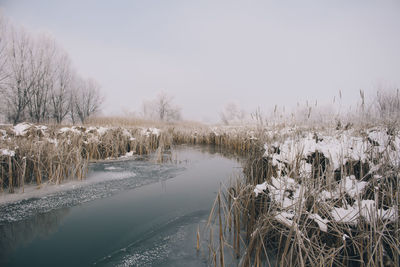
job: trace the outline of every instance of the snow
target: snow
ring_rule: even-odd
[[[374,200],[361,200],[359,206],[361,207],[360,214],[363,217],[369,222],[371,222],[375,221],[379,219],[386,220],[394,221],[398,218],[397,213],[397,209],[393,208],[393,207],[386,210],[382,209],[378,209]]]
[[[271,177],[271,184],[265,184],[273,201],[283,208],[292,208],[299,201],[300,197],[300,186],[296,183],[294,179],[285,176],[279,178]],[[292,193],[292,196],[289,196],[290,192]]]
[[[54,144],[56,147],[58,144],[58,140],[54,138],[55,139],[49,138],[47,138],[47,141],[50,143]]]
[[[89,127],[88,129],[87,127],[86,133],[96,132],[101,136],[105,134],[109,131],[109,128],[103,127]]]
[[[262,184],[255,185],[257,186],[255,187],[254,192],[256,197],[259,195],[257,194],[263,193],[264,189],[265,191],[267,187],[266,186],[267,183],[265,182]]]
[[[16,136],[23,136],[27,133],[25,132],[33,125],[26,123],[22,123],[15,125],[13,128],[13,130]]]
[[[328,231],[328,228],[327,223],[330,221],[327,219],[323,219],[320,215],[312,213],[314,214],[308,214],[308,218],[313,219],[318,225],[321,231],[326,232]]]
[[[352,224],[356,224],[359,215],[359,211],[351,206],[346,209],[347,208],[335,207],[333,208],[331,214],[333,218],[336,222],[347,223]]]
[[[160,129],[156,128],[146,128],[148,129],[143,129],[142,132],[142,134],[146,136],[147,137],[152,136],[150,135],[154,135],[158,137],[160,135],[161,131]]]
[[[109,166],[111,167],[106,167],[103,169],[108,170],[116,170],[117,168],[113,166]]]
[[[291,228],[294,223],[292,219],[293,219],[294,215],[294,214],[286,212],[281,212],[274,216],[276,220],[290,228]]]
[[[378,209],[374,200],[361,200],[360,202],[356,201],[353,205],[347,208],[342,208],[334,207],[331,212],[333,219],[337,222],[347,223],[352,224],[357,224],[359,217],[363,217],[367,222],[371,223],[378,220],[387,220],[394,221],[398,219],[397,208],[393,207],[385,210],[383,209]]]
[[[333,191],[322,190],[319,195],[319,199],[323,201],[331,199],[338,199],[340,197],[340,193],[336,191],[333,190]]]
[[[8,156],[13,157],[15,156],[15,151],[7,149],[0,149],[0,154],[4,156]]]
[[[106,134],[109,130],[109,128],[103,127],[99,127],[97,130],[97,132],[101,135],[102,135]]]
[[[127,152],[125,155],[118,157],[121,159],[131,157],[133,156],[135,152],[133,151],[129,151],[131,152]]]
[[[317,223],[320,230],[324,232],[328,232],[328,224],[332,222],[356,225],[361,218],[370,224],[380,220],[394,221],[398,219],[398,206],[379,208],[375,201],[371,199],[362,199],[364,193],[370,182],[382,180],[383,176],[375,174],[381,169],[383,162],[372,162],[371,158],[383,158],[382,153],[388,156],[388,161],[384,164],[392,164],[397,167],[400,162],[400,136],[389,136],[385,129],[376,128],[368,130],[357,132],[351,130],[331,132],[327,134],[306,132],[305,134],[300,132],[283,137],[285,130],[270,134],[272,142],[264,145],[265,152],[264,157],[268,159],[277,172],[275,177],[270,177],[268,181],[255,186],[254,191],[255,195],[266,191],[272,202],[276,204],[278,213],[274,218],[289,227],[293,225],[292,217],[299,209],[304,211],[305,206],[303,184],[296,182],[305,178],[312,179],[312,164],[307,162],[314,152],[322,153],[329,160],[327,165],[328,171],[336,170],[348,162],[362,161],[370,165],[369,173],[374,178],[369,181],[359,180],[353,175],[343,177],[340,181],[332,183],[328,186],[321,185],[312,192],[316,200],[329,209],[329,215],[325,214],[309,213],[308,218],[313,220]],[[285,175],[296,169],[301,179],[296,180]],[[345,193],[353,200],[352,205],[344,197]],[[276,136],[281,136],[281,142],[277,143]],[[343,205],[339,208],[336,204]],[[289,135],[291,131],[286,131]]]
[[[318,152],[324,154],[325,157],[328,158],[334,169],[338,168],[349,160],[359,161],[360,160],[364,162],[367,158],[367,149],[369,145],[367,140],[361,137],[356,136],[352,136],[350,132],[345,132],[332,135],[315,134],[317,133],[309,133],[304,136],[293,136],[286,139],[280,146],[275,144],[273,145],[264,145],[265,151],[264,157],[271,157],[273,166],[285,167],[279,163],[292,162],[300,155],[305,159],[314,152]],[[274,147],[279,147],[280,153],[272,153]],[[304,171],[310,171],[310,165],[304,165]]]
[[[350,175],[352,176],[345,177],[341,182],[341,185],[346,193],[351,197],[354,198],[360,195],[360,193],[362,193],[364,189],[368,184],[368,182],[360,181],[358,181],[354,175]]]
[[[59,132],[60,133],[64,134],[63,133],[73,132],[71,133],[81,134],[81,131],[75,127],[64,127],[60,129]]]
[[[131,139],[132,139],[132,135],[127,129],[123,129],[122,134],[122,135]]]
[[[6,140],[5,139],[7,136],[7,132],[4,130],[0,129],[1,137],[0,137],[2,140]]]

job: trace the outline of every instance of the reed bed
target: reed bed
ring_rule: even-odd
[[[238,258],[240,266],[317,266],[399,266],[399,209],[400,137],[398,129],[385,127],[355,128],[280,126],[267,127],[253,126],[225,126],[211,127],[198,124],[161,124],[140,126],[127,124],[123,127],[111,125],[96,126],[90,125],[61,127],[24,124],[3,127],[0,131],[0,189],[12,192],[16,189],[23,189],[26,183],[40,185],[46,182],[57,184],[69,179],[84,179],[88,165],[91,161],[113,159],[134,155],[142,155],[156,152],[157,161],[162,162],[166,151],[179,144],[212,145],[230,153],[247,156],[243,175],[221,190],[210,215],[209,252],[211,265],[223,266],[231,262],[230,258]],[[203,238],[197,231],[197,240]]]
[[[1,129],[0,158],[0,190],[7,190],[12,193],[15,188],[23,188],[25,184],[35,184],[40,187],[43,182],[59,184],[66,180],[75,179],[82,179],[86,176],[89,162],[100,160],[113,159],[125,156],[148,154],[157,150],[161,143],[163,147],[170,147],[169,140],[156,128],[131,128],[127,129],[119,127],[108,128],[75,126],[62,128],[41,126],[25,123]]]
[[[212,145],[225,149],[231,153],[246,154],[254,149],[256,137],[254,137],[254,132],[244,127],[230,128],[213,128],[199,124],[189,123],[171,124],[159,123],[152,127],[137,126],[135,122],[127,121],[124,127],[115,126],[108,120],[102,122],[102,126],[95,126],[91,124],[83,126],[72,126],[62,127],[37,125],[26,123],[22,123],[15,126],[9,125],[1,129],[0,156],[0,190],[7,190],[12,193],[15,188],[24,188],[24,184],[35,184],[40,187],[43,182],[59,184],[66,180],[75,179],[83,179],[86,175],[89,163],[94,161],[112,159],[137,155],[144,155],[156,152],[157,163],[169,159],[164,157],[166,151],[170,150],[174,145],[185,144],[193,144]],[[148,121],[146,125],[152,125]]]
[[[220,228],[220,244],[233,251],[229,254],[238,258],[241,266],[400,266],[399,198],[400,190],[399,182],[400,170],[400,137],[397,130],[376,127],[371,129],[346,130],[326,129],[322,132],[298,129],[281,129],[281,136],[272,131],[260,134],[264,139],[258,139],[259,149],[253,149],[244,167],[244,177],[240,177],[218,195],[215,205],[210,215],[210,232]],[[222,262],[215,261],[225,250],[210,242],[210,265],[223,266]]]

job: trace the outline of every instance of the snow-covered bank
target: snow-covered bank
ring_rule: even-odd
[[[355,224],[361,219],[373,224],[378,220],[398,221],[398,208],[393,199],[390,205],[377,198],[375,193],[382,193],[386,187],[383,167],[389,165],[398,170],[400,163],[400,136],[388,133],[387,129],[373,128],[357,133],[356,137],[354,131],[337,131],[330,135],[315,132],[302,135],[292,135],[280,143],[266,144],[264,158],[270,162],[276,177],[269,177],[266,182],[255,186],[254,191],[256,198],[260,194],[266,194],[282,211],[277,216],[284,217],[286,221],[291,221],[296,210],[305,210],[307,195],[310,189],[318,205],[328,207],[329,213],[311,214],[312,218],[323,216],[324,219],[320,219],[315,222],[331,222]],[[316,180],[316,186],[309,189],[308,184]]]
[[[241,254],[243,260],[249,265],[269,262],[266,255],[261,252],[271,248],[281,261],[296,263],[303,262],[305,266],[317,264],[323,266],[331,265],[347,266],[361,262],[385,262],[384,266],[397,266],[400,258],[398,231],[399,222],[400,164],[400,129],[381,127],[359,129],[337,129],[333,128],[309,129],[297,127],[265,130],[263,150],[252,155],[245,167],[246,182],[236,181],[228,189],[224,198],[228,199],[225,210],[229,211],[225,227],[233,227],[233,239],[237,239],[237,232],[244,232],[246,249]],[[240,215],[240,224],[233,222]]]
[[[0,171],[0,187],[11,192],[20,187],[30,184],[40,185],[46,182],[60,184],[67,180],[84,178],[88,163],[94,161],[127,159],[135,155],[144,155],[157,151],[162,152],[176,144],[210,144],[235,150],[236,153],[245,153],[250,150],[257,139],[254,135],[254,130],[243,127],[225,127],[191,126],[179,127],[164,125],[160,127],[135,127],[75,126],[63,127],[36,125],[29,123],[22,123],[14,126],[8,126],[1,130],[0,161],[3,167]]]

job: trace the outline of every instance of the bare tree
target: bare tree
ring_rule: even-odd
[[[74,123],[78,119],[83,123],[90,116],[98,111],[102,102],[98,84],[92,80],[83,80],[77,77],[71,67],[70,61],[66,52],[57,46],[53,38],[43,35],[38,36],[27,33],[23,28],[12,25],[0,14],[0,112],[5,116],[7,120],[15,124],[26,119],[39,123],[53,119],[60,124],[69,112]]]
[[[75,119],[75,115],[79,119],[82,124],[86,122],[89,117],[97,113],[100,109],[103,99],[100,92],[100,87],[97,82],[91,79],[86,80],[79,79],[76,81],[77,85],[72,95],[71,112],[72,113],[71,117],[74,123]]]
[[[181,119],[181,109],[173,103],[173,97],[162,91],[160,91],[157,95],[155,99],[148,101],[143,101],[143,114],[145,118],[155,119],[163,121],[175,121]]]
[[[52,91],[55,84],[55,71],[57,67],[54,61],[54,58],[56,54],[56,46],[54,40],[48,37],[44,36],[35,40],[34,61],[34,66],[37,70],[37,74],[35,82],[30,95],[30,100],[28,104],[28,111],[31,120],[37,123],[42,122],[49,119],[49,104],[50,92]]]
[[[399,120],[400,114],[400,96],[399,89],[381,89],[377,91],[376,102],[377,109],[381,119]]]
[[[62,122],[70,110],[70,105],[71,93],[73,80],[74,75],[71,67],[70,60],[67,54],[63,52],[60,52],[56,59],[56,68],[54,72],[54,81],[52,89],[50,92],[50,101],[51,115],[58,124]]]
[[[226,104],[223,110],[220,114],[221,121],[226,125],[234,123],[243,122],[244,118],[245,120],[246,115],[245,111],[241,109],[240,108],[237,103],[232,102],[230,102]]]
[[[8,61],[7,66],[7,77],[4,83],[3,89],[1,91],[4,110],[9,121],[15,124],[24,119],[26,107],[30,104],[30,97],[39,73],[39,69],[34,59],[34,48],[32,40],[28,34],[22,29],[17,29],[13,27],[10,32],[9,45],[7,52]]]
[[[8,34],[7,36],[8,30],[7,32],[8,23],[6,19],[4,17],[0,11],[0,90],[2,89],[2,85],[4,81],[7,77],[7,70],[6,70],[8,58],[7,53],[7,40]]]

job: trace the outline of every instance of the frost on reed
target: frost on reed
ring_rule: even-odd
[[[350,129],[313,131],[293,127],[284,129],[263,130],[264,142],[259,143],[259,150],[254,150],[245,166],[245,182],[242,177],[225,190],[222,204],[223,228],[220,239],[225,249],[219,249],[214,244],[210,244],[211,258],[218,258],[219,253],[226,254],[226,248],[231,248],[231,254],[239,259],[242,266],[399,266],[400,244],[399,217],[400,136],[398,130],[381,127],[360,130]],[[221,212],[214,208],[210,217],[221,216]]]
[[[9,192],[13,192],[15,188],[24,188],[25,183],[41,185],[44,181],[57,184],[69,179],[81,179],[85,177],[89,162],[98,160],[115,159],[135,155],[143,155],[156,152],[157,161],[161,162],[165,151],[178,144],[193,144],[214,145],[226,149],[230,152],[241,154],[250,152],[254,146],[254,131],[244,127],[232,128],[212,128],[200,125],[166,124],[161,123],[155,127],[141,127],[137,125],[132,126],[128,124],[123,127],[113,126],[77,126],[63,127],[35,125],[28,123],[22,123],[15,126],[7,126],[0,130],[0,190],[8,189]]]
[[[27,123],[22,123],[12,127],[6,127],[0,130],[0,190],[7,188],[9,192],[13,192],[16,187],[23,187],[25,183],[33,183],[40,186],[44,181],[57,184],[69,179],[83,179],[86,174],[89,161],[122,157],[128,153],[142,155],[157,150],[162,135],[157,128],[128,128],[124,129],[119,127],[108,128],[102,127],[87,127],[77,126],[60,128],[34,125]]]

